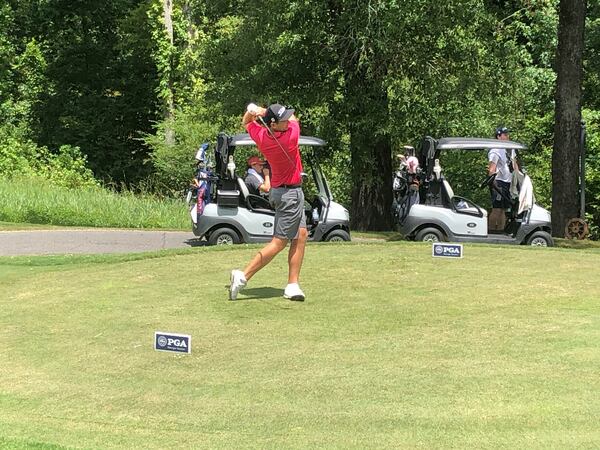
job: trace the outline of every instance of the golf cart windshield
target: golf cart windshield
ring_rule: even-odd
[[[232,136],[220,133],[215,158],[217,162],[217,173],[221,173],[222,177],[226,178],[226,167],[229,157],[234,155],[236,147],[250,147],[256,145],[248,133],[237,134]],[[327,182],[318,164],[318,155],[314,150],[326,146],[326,142],[322,139],[310,136],[299,136],[299,147],[307,147],[313,150],[307,154],[309,164],[312,168],[313,177],[318,192],[321,197],[327,200],[331,200],[332,196]]]
[[[248,133],[243,133],[232,136],[229,143],[230,146],[252,146],[256,145]],[[326,145],[326,142],[321,139],[315,137],[305,136],[300,136],[299,141],[299,146],[314,146],[321,147]]]

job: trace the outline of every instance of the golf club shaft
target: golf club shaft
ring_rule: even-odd
[[[296,164],[291,158],[280,143],[279,142],[270,128],[266,123],[263,118],[261,115],[257,116],[262,125],[266,127],[267,131],[270,135],[275,141],[284,154],[293,166],[296,167]]]

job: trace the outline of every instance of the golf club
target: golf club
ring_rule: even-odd
[[[260,122],[267,130],[269,134],[275,141],[281,150],[290,162],[295,168],[296,164],[291,158],[279,142],[270,128],[266,123],[261,115],[257,115],[257,110],[258,106],[252,103],[247,106],[247,111],[253,113],[257,117]]]

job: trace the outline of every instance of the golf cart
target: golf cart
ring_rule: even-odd
[[[250,193],[247,186],[236,170],[234,155],[237,148],[255,146],[254,142],[247,133],[229,136],[221,132],[217,138],[217,142],[214,154],[214,167],[200,151],[196,158],[199,162],[199,168],[196,178],[198,187],[190,205],[193,232],[196,236],[206,239],[210,245],[268,242],[272,239],[275,212],[268,200],[264,197]],[[344,207],[334,201],[327,182],[318,164],[317,150],[325,145],[324,141],[316,137],[301,136],[298,143],[303,151],[303,158],[312,171],[312,181],[307,174],[303,174],[303,188],[308,201],[307,185],[313,186],[313,195],[309,202],[305,202],[305,210],[308,234],[311,241],[350,241],[349,214]]]
[[[407,239],[419,241],[430,241],[471,242],[549,246],[554,245],[551,235],[551,220],[549,211],[535,204],[532,185],[529,176],[518,170],[514,172],[511,184],[511,198],[507,199],[511,206],[506,212],[507,217],[506,226],[501,232],[488,233],[488,211],[466,198],[455,195],[449,183],[442,174],[442,168],[439,162],[440,152],[453,150],[482,151],[500,147],[509,152],[526,149],[525,145],[511,141],[500,141],[493,139],[465,138],[444,138],[437,140],[425,136],[418,156],[419,168],[409,174],[404,163],[395,174],[393,213],[400,231]],[[480,184],[480,188],[494,187],[495,174],[491,174]],[[409,188],[416,183],[410,181],[418,177],[418,194]]]

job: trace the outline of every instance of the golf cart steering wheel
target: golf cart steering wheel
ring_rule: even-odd
[[[497,175],[497,173],[493,173],[493,174],[487,176],[483,182],[479,185],[479,188],[483,188],[486,186],[490,186],[493,182],[495,179]]]

